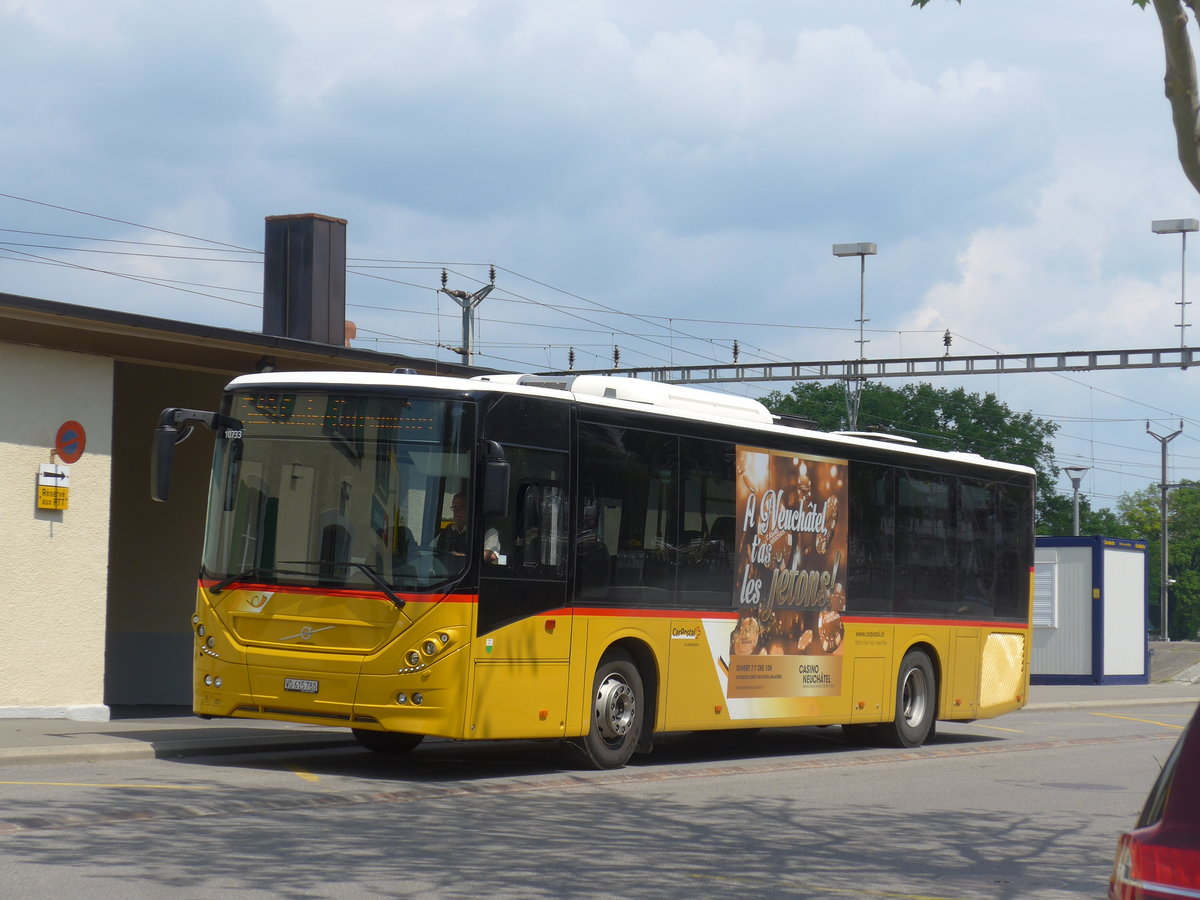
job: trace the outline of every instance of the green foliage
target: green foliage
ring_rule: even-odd
[[[1168,576],[1176,582],[1169,589],[1170,603],[1169,628],[1173,639],[1195,639],[1200,628],[1200,482],[1185,480],[1169,492],[1168,513]],[[1154,624],[1162,621],[1159,609],[1161,593],[1161,490],[1159,485],[1152,485],[1142,490],[1124,495],[1118,501],[1118,512],[1135,536],[1146,538],[1148,544],[1151,620]]]
[[[1142,535],[1110,509],[1104,508],[1096,510],[1091,509],[1087,497],[1081,497],[1080,528],[1080,534],[1132,539],[1140,539]],[[1068,532],[1054,532],[1061,535]]]
[[[1060,522],[1063,498],[1054,487],[1058,476],[1052,441],[1058,426],[1027,412],[1015,412],[993,394],[972,394],[961,388],[938,389],[929,384],[909,384],[895,389],[876,382],[867,382],[862,389],[857,430],[880,430],[916,439],[919,445],[932,449],[975,453],[988,458],[1030,466],[1038,473],[1038,522]],[[761,399],[773,412],[804,416],[816,421],[819,430],[845,430],[847,418],[845,388],[839,383],[797,382],[787,394],[777,390]],[[1070,534],[1072,511],[1066,497],[1066,530],[1055,533]]]
[[[1144,536],[1123,518],[1108,508],[1093,509],[1088,497],[1080,495],[1080,535],[1101,535],[1107,537],[1138,539]],[[1041,504],[1038,524],[1038,535],[1064,536],[1073,534],[1074,524],[1073,497],[1068,494],[1054,494]]]

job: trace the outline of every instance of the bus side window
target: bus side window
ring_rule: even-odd
[[[1033,543],[1021,538],[1029,533],[1034,513],[1033,492],[1027,484],[1002,484],[998,486],[999,571],[996,587],[995,615],[1023,620],[1027,618],[1029,598],[1028,573],[1033,563]]]
[[[847,572],[847,611],[856,612],[891,613],[893,605],[896,523],[894,471],[888,466],[850,461],[849,466],[849,514],[848,551],[851,562]]]
[[[912,470],[899,470],[896,505],[895,594],[896,612],[948,615],[956,609],[956,540],[956,507],[952,504],[953,476]]]
[[[957,528],[958,557],[957,562],[958,584],[956,613],[978,617],[991,617],[994,613],[999,529],[995,498],[995,485],[961,477],[958,481],[958,505]]]
[[[563,480],[566,468],[566,453],[505,445],[505,457],[511,467],[508,510],[507,516],[488,516],[483,521],[485,551],[490,540],[499,544],[497,565],[489,566],[488,575],[505,574],[492,568],[504,569],[511,575],[550,577],[565,577],[567,526]]]
[[[675,604],[678,542],[678,441],[676,436],[591,423],[579,423],[579,488],[584,508],[598,507],[598,526],[591,529],[581,520],[576,533],[577,570],[576,593],[581,602],[636,607],[658,607]],[[604,559],[608,564],[607,573],[602,569]]]
[[[685,437],[680,440],[680,514],[681,532],[677,555],[679,601],[682,605],[706,608],[729,609],[735,584],[734,561],[736,518],[734,473],[736,445],[722,441]]]

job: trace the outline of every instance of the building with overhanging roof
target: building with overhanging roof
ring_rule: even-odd
[[[264,332],[247,332],[0,293],[0,548],[0,717],[60,717],[107,720],[112,706],[191,704],[191,627],[213,436],[200,428],[178,452],[171,504],[153,503],[149,491],[151,438],[161,410],[169,406],[217,409],[224,386],[236,375],[257,371],[340,370],[374,372],[411,369],[421,374],[472,375],[483,370],[345,346],[345,220],[306,215],[268,218],[264,282]],[[46,508],[48,495],[39,490],[53,479],[66,482],[65,508]]]

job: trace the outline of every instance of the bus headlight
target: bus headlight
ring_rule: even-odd
[[[406,655],[406,660],[411,667],[419,666],[421,662],[420,654],[415,650],[409,650]]]
[[[435,642],[431,640],[424,641],[423,647],[424,653],[429,656],[434,655],[439,649]]]

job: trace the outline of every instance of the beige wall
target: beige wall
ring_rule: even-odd
[[[113,408],[113,361],[102,357],[0,343],[0,614],[0,717],[53,716],[103,720],[109,718],[103,695]],[[78,420],[86,429],[86,449],[81,459],[70,467],[69,509],[58,511],[38,510],[36,485],[39,464],[49,463],[58,427],[67,420]]]
[[[115,373],[115,421],[120,423],[113,440],[112,542],[109,559],[107,639],[106,701],[110,706],[191,704],[191,671],[194,642],[191,625],[202,545],[207,486],[213,446],[213,434],[200,426],[177,449],[169,503],[151,501],[149,465],[152,435],[161,410],[170,406],[217,410],[228,377],[118,362]]]

